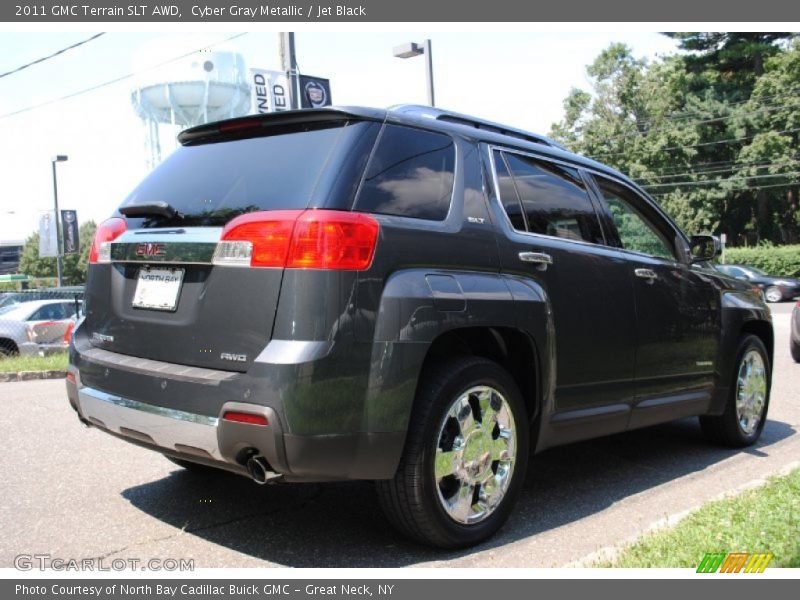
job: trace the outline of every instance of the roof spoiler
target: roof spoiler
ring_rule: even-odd
[[[337,121],[346,121],[354,119],[362,120],[367,117],[343,109],[333,108],[323,108],[321,109],[310,109],[294,110],[246,116],[214,122],[193,127],[180,132],[177,138],[180,144],[185,146],[212,140],[249,131],[279,126],[288,126],[305,123],[313,123]]]

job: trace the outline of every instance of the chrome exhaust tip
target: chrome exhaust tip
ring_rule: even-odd
[[[261,456],[253,456],[247,460],[246,467],[248,473],[254,482],[260,485],[264,485],[270,481],[281,477],[281,475],[270,470],[267,461]]]

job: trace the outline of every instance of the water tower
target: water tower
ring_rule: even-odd
[[[195,40],[168,38],[154,41],[141,47],[134,56],[134,68],[137,75],[134,89],[131,96],[135,110],[144,123],[149,168],[156,166],[162,158],[176,147],[176,135],[182,129],[211,121],[245,115],[250,109],[250,90],[244,56],[231,47],[219,46],[194,52],[165,65],[157,66],[171,57],[185,55],[188,48],[201,48],[203,44]]]

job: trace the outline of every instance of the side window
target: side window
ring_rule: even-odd
[[[618,232],[623,248],[644,254],[669,260],[676,260],[672,247],[665,237],[635,206],[635,200],[631,198],[632,194],[623,187],[599,177],[595,177],[605,202],[608,207]]]
[[[528,232],[601,244],[604,240],[597,215],[579,174],[576,169],[559,165],[512,153],[504,153],[527,222]]]
[[[406,127],[387,125],[379,141],[378,146],[368,165],[363,184],[355,204],[355,209],[364,212],[386,214],[440,221],[445,219],[449,210],[454,180],[455,158],[455,147],[452,139],[444,135]]]
[[[521,205],[511,176],[506,166],[505,160],[503,156],[500,152],[495,151],[494,156],[495,168],[497,176],[498,187],[498,191],[502,205],[514,228],[520,231],[527,231],[527,228]]]

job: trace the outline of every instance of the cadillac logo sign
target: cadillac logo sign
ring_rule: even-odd
[[[322,78],[302,75],[300,76],[301,100],[302,108],[318,108],[331,105],[331,99],[330,84],[329,80]]]

